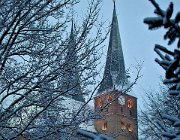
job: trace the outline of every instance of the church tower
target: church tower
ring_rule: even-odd
[[[96,119],[95,120],[94,125],[97,132],[106,134],[109,136],[113,137],[117,140],[137,140],[138,138],[137,112],[137,98],[128,94],[125,90],[128,86],[129,84],[126,73],[122,48],[119,30],[117,17],[116,13],[116,9],[115,2],[114,3],[114,7],[112,20],[110,36],[108,49],[105,68],[102,82],[101,83],[95,98],[94,99],[95,106],[95,110],[100,113],[101,117]]]
[[[63,75],[62,86],[63,90],[67,90],[70,97],[71,98],[77,101],[84,102],[85,102],[85,100],[82,94],[81,86],[80,84],[79,67],[78,63],[77,50],[75,38],[74,33],[74,25],[73,20],[72,18],[72,23],[70,37],[68,38],[70,38],[68,43],[67,54],[65,58],[64,72]]]

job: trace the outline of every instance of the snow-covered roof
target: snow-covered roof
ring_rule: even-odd
[[[93,112],[94,107],[93,106],[89,104],[85,106],[85,109],[84,107],[84,102],[77,101],[71,98],[63,97],[64,99],[65,100],[61,103],[63,106],[64,107],[69,111],[67,112],[72,112],[70,113],[76,112],[83,107],[84,109],[81,111],[85,111],[82,113],[80,113],[80,118],[82,114],[83,116],[82,117],[84,118],[88,117],[86,118],[90,119],[85,122],[82,122],[79,127],[82,129],[93,132],[97,132],[96,131],[94,127],[94,121],[90,118],[89,114],[90,116],[90,113],[94,113]],[[88,116],[85,116],[83,115],[87,115]]]

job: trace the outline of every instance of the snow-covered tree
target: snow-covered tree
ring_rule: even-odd
[[[115,139],[111,138],[104,134],[98,134],[91,132],[80,129],[78,131],[79,134],[87,138],[95,140],[113,140]]]
[[[13,139],[18,136],[25,135],[31,136],[37,129],[38,134],[44,131],[38,131],[39,128],[39,124],[43,124],[43,113],[50,108],[53,108],[54,103],[59,103],[58,113],[65,112],[68,108],[61,106],[61,103],[66,100],[62,97],[69,97],[70,90],[76,87],[69,87],[66,91],[62,87],[62,81],[64,74],[64,68],[72,69],[75,65],[71,65],[64,59],[66,58],[69,46],[69,38],[70,34],[67,34],[70,30],[72,16],[71,13],[72,5],[75,5],[81,1],[77,0],[7,0],[9,1],[3,0],[0,3],[0,139]],[[102,36],[102,29],[103,23],[98,18],[101,0],[90,0],[87,10],[81,20],[76,23],[76,29],[74,33],[76,37],[76,44],[77,64],[80,68],[79,75],[80,82],[85,87],[82,87],[82,94],[86,93],[86,86],[93,83],[91,79],[96,75],[95,68],[99,56],[96,51],[105,39],[106,35]],[[61,123],[56,128],[56,135],[60,131],[67,132],[66,129],[76,127],[79,122],[75,125],[72,123],[68,125]],[[78,116],[79,109],[74,115]],[[73,117],[73,121],[75,122],[77,117]]]
[[[169,45],[176,41],[178,42],[177,44],[177,48],[176,48],[172,51],[166,47],[156,44],[154,49],[156,53],[160,56],[160,59],[156,59],[155,61],[165,70],[165,77],[164,81],[163,81],[166,86],[167,84],[169,88],[168,92],[170,96],[174,96],[178,101],[180,98],[180,49],[179,51],[180,45],[180,11],[176,13],[174,18],[172,17],[173,13],[173,5],[172,1],[166,10],[162,10],[155,0],[149,0],[153,5],[155,7],[155,11],[153,12],[158,16],[154,17],[146,18],[144,19],[144,23],[148,25],[150,30],[151,29],[157,29],[163,26],[166,31],[165,36],[164,34],[164,39],[167,40]],[[173,124],[172,125],[171,127],[167,127],[163,124],[159,122],[157,122],[159,126],[162,130],[162,137],[168,139],[179,140],[180,138],[180,116],[176,117],[170,114],[166,113],[165,114],[161,114],[162,118],[166,120],[168,124],[169,123]]]
[[[162,130],[157,123],[158,120],[162,125],[163,123],[166,127],[170,127],[173,125],[161,117],[163,113],[164,115],[165,113],[170,114],[176,117],[180,116],[180,100],[173,96],[170,96],[167,91],[167,88],[163,87],[161,87],[161,91],[157,91],[159,92],[153,90],[151,91],[147,91],[146,94],[147,99],[144,99],[144,106],[139,115],[139,123],[140,135],[140,139],[153,140],[159,140],[163,139],[161,136]]]

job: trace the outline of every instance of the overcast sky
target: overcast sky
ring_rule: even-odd
[[[144,61],[143,66],[141,73],[142,77],[134,88],[133,91],[138,98],[139,102],[139,105],[141,105],[141,98],[144,94],[144,90],[148,90],[152,89],[157,90],[159,89],[159,84],[162,83],[161,80],[164,75],[164,71],[154,60],[158,55],[153,51],[154,47],[154,44],[159,44],[167,46],[167,41],[163,41],[164,30],[160,30],[150,31],[148,30],[148,26],[143,23],[143,18],[154,16],[153,11],[154,13],[154,8],[151,3],[147,0],[116,0],[116,10],[118,18],[120,33],[123,50],[126,68],[132,67],[132,66],[137,64],[136,62]],[[107,20],[110,22],[112,21],[113,4],[112,0],[103,0],[103,3],[101,12],[101,16],[103,16],[103,20]],[[170,2],[170,0],[157,0],[157,1],[162,9],[166,9]],[[175,12],[180,9],[180,0],[173,0]],[[78,8],[82,9],[87,1],[81,1]],[[109,37],[108,38],[104,50],[105,55],[107,50],[108,45]],[[132,82],[136,74],[131,72]],[[102,62],[105,63],[105,57],[104,57]],[[131,71],[134,72],[133,67]],[[175,46],[176,43],[172,44]]]

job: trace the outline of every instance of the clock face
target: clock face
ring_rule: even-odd
[[[118,100],[119,104],[124,105],[125,103],[125,97],[121,95],[122,96],[119,96]]]

